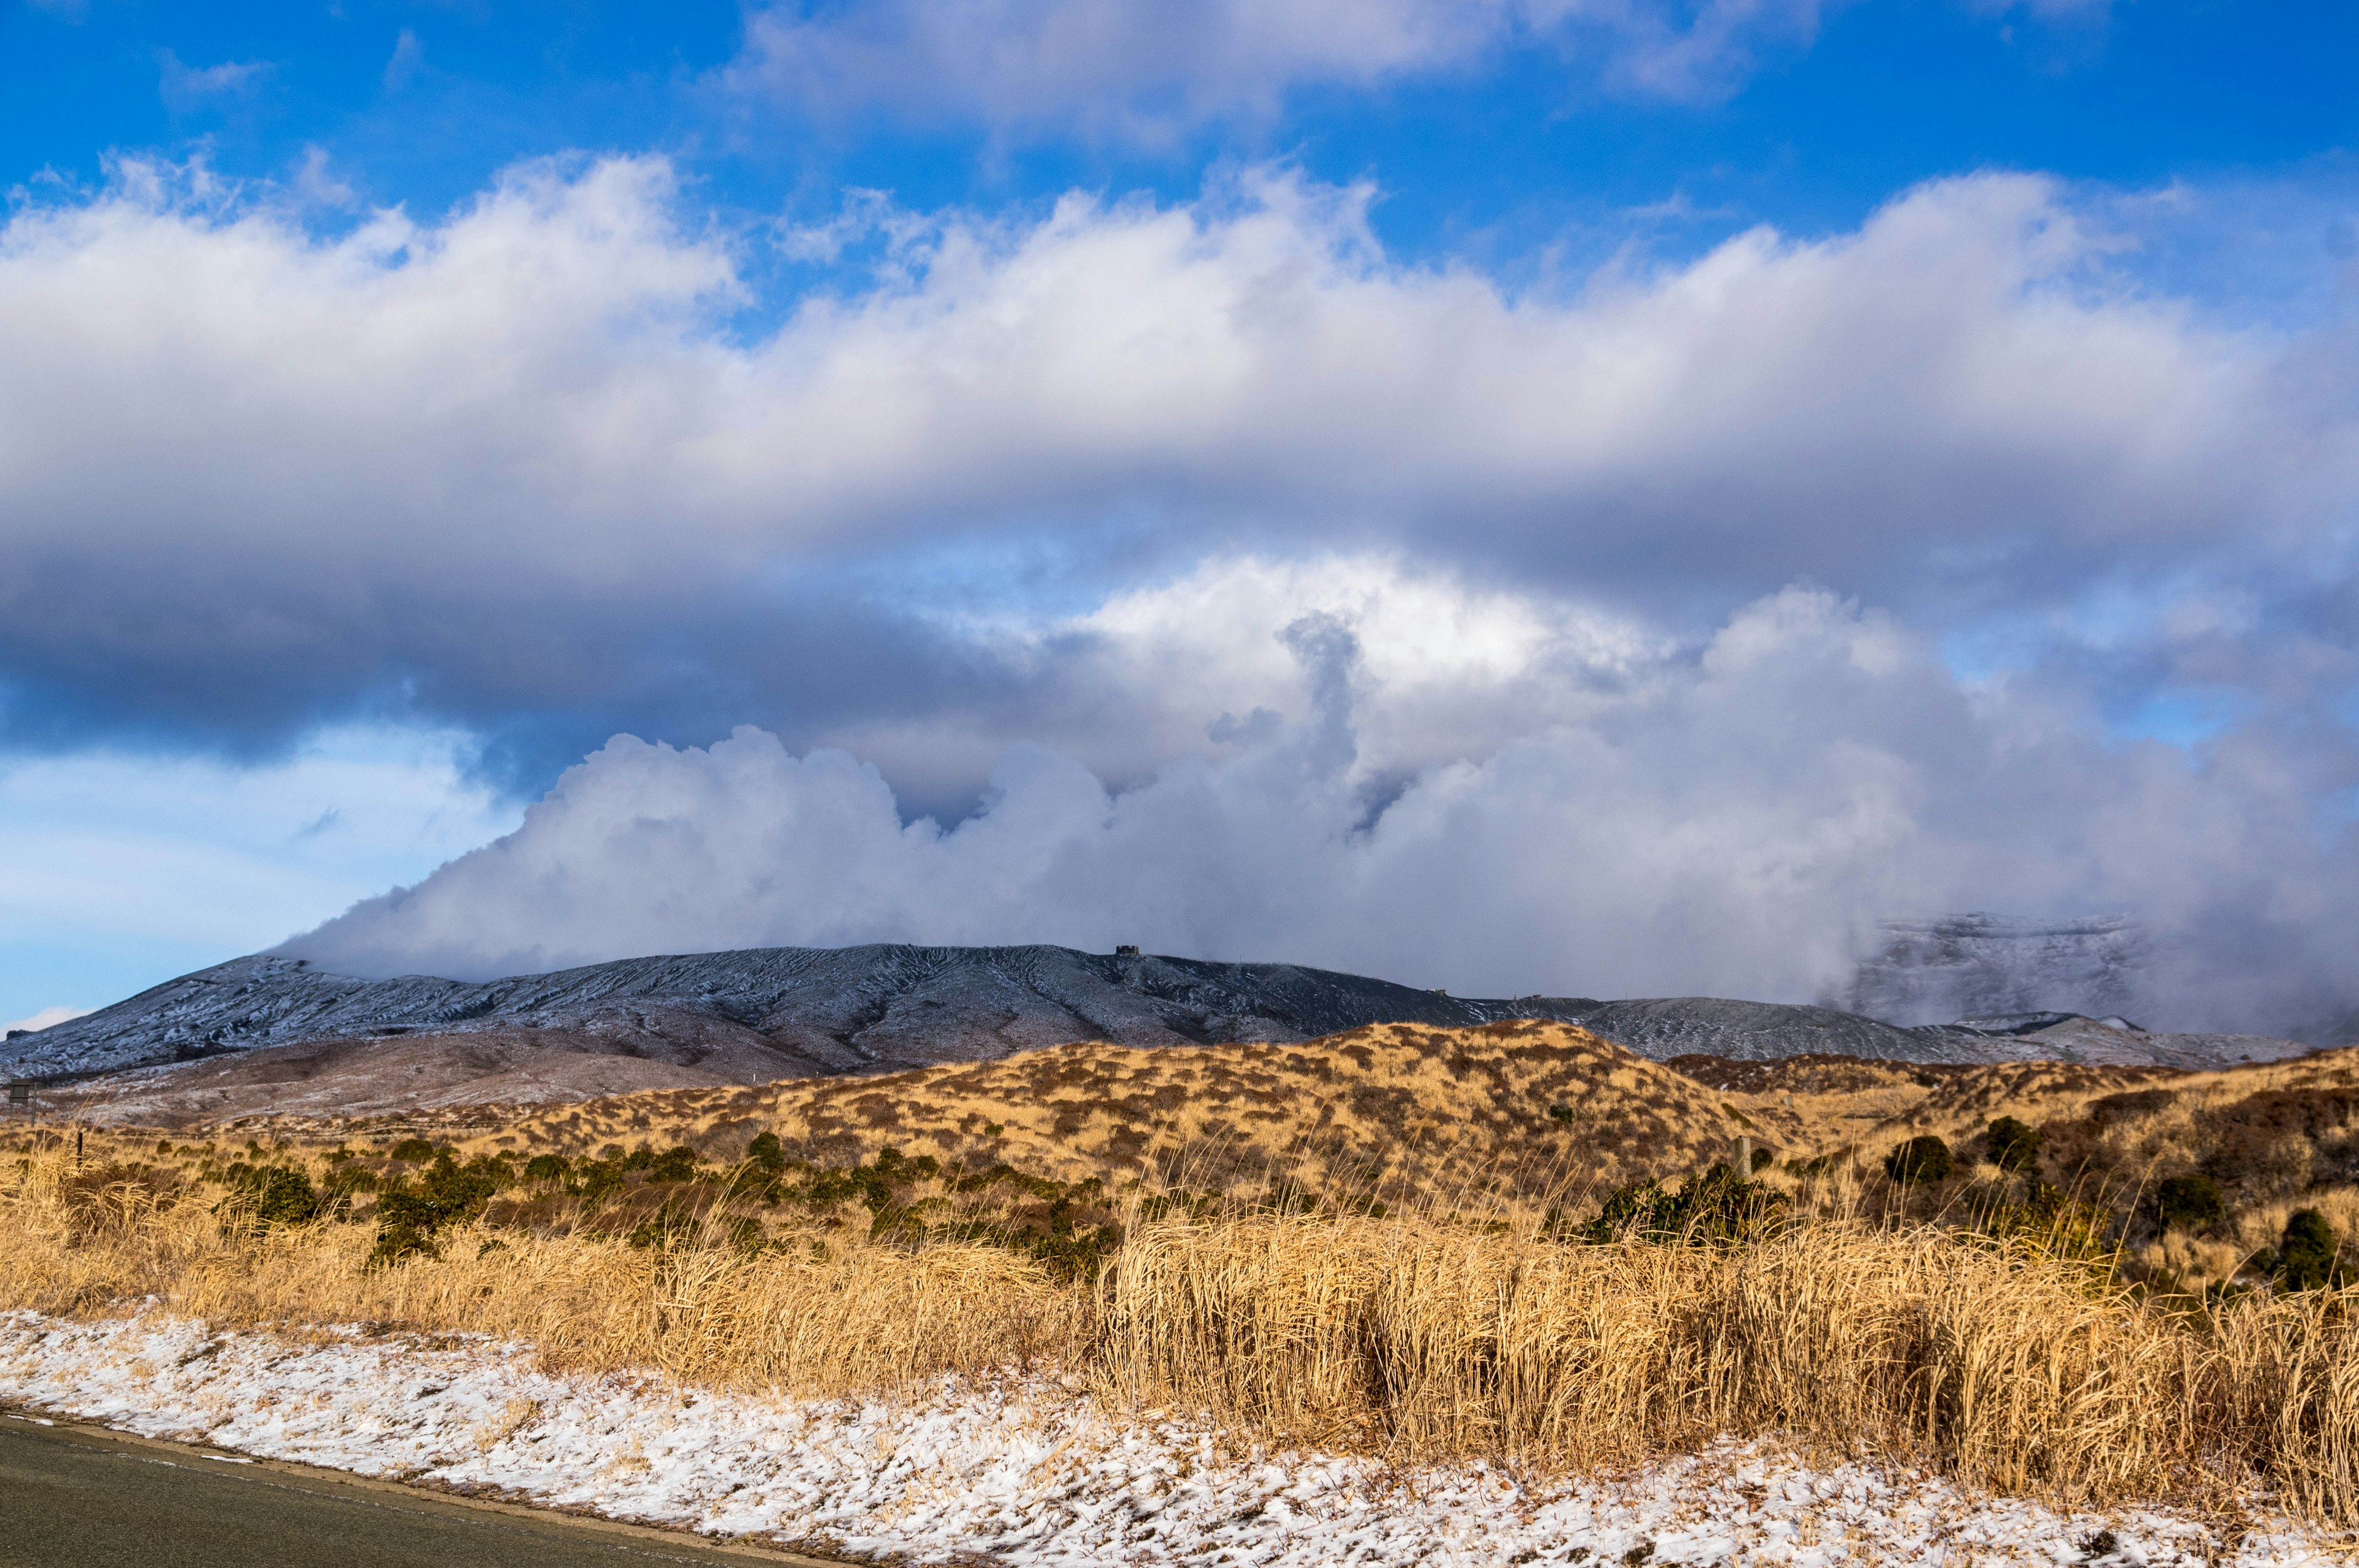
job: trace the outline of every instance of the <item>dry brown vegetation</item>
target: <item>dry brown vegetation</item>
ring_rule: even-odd
[[[1935,1465],[1972,1485],[2085,1504],[2158,1498],[2215,1503],[2261,1488],[2323,1521],[2359,1523],[2359,1304],[2337,1292],[2252,1293],[2199,1307],[2141,1297],[2085,1260],[1918,1225],[1877,1226],[1844,1215],[1858,1195],[1831,1180],[1799,1220],[1721,1247],[1626,1236],[1600,1243],[1560,1240],[1530,1215],[1504,1210],[1480,1224],[1423,1213],[1281,1212],[1245,1205],[1185,1217],[1131,1207],[1127,1238],[1097,1278],[1067,1277],[1005,1248],[940,1240],[880,1240],[807,1217],[751,1249],[712,1222],[647,1246],[582,1229],[540,1235],[477,1219],[440,1236],[438,1253],[370,1268],[373,1227],[342,1217],[265,1227],[216,1186],[152,1164],[83,1162],[61,1150],[24,1157],[0,1193],[0,1300],[51,1313],[96,1314],[157,1297],[170,1310],[231,1324],[377,1323],[529,1340],[555,1366],[658,1368],[700,1382],[825,1394],[892,1388],[940,1372],[1053,1367],[1119,1402],[1202,1410],[1242,1431],[1417,1458],[1474,1454],[1545,1466],[1620,1463],[1680,1451],[1725,1433],[1777,1435],[1826,1454],[1866,1453]]]
[[[977,1168],[1000,1162],[1061,1181],[1154,1176],[1195,1187],[1268,1181],[1275,1172],[1316,1190],[1423,1196],[1501,1184],[1520,1195],[1693,1169],[1721,1156],[1746,1120],[1696,1081],[1571,1026],[1527,1022],[1462,1031],[1381,1024],[1305,1044],[1139,1048],[1091,1043],[1026,1053],[993,1063],[943,1065],[877,1077],[792,1080],[737,1088],[658,1091],[546,1109],[481,1142],[579,1153],[648,1139],[686,1143],[713,1157],[735,1154],[757,1131],[774,1131],[795,1157],[823,1164],[853,1164],[886,1147]],[[1766,1142],[1793,1142],[1800,1124],[1775,1107],[1755,1108]]]
[[[246,1118],[236,1129],[310,1144],[422,1130],[469,1153],[550,1150],[568,1154],[685,1143],[711,1161],[734,1160],[757,1132],[779,1136],[788,1158],[832,1168],[856,1165],[887,1149],[976,1172],[1000,1163],[1049,1181],[1257,1193],[1280,1181],[1336,1199],[1356,1195],[1389,1204],[1579,1203],[1641,1177],[1675,1178],[1728,1154],[1742,1137],[1788,1167],[1815,1160],[1874,1163],[1901,1138],[1933,1133],[1955,1149],[1962,1167],[1951,1200],[2000,1174],[1979,1161],[1992,1119],[2013,1116],[2044,1132],[2040,1176],[2114,1212],[2135,1271],[2195,1289],[2237,1276],[2275,1246],[2295,1209],[2318,1208],[2344,1238],[2359,1238],[2359,1050],[2205,1074],[2040,1062],[1953,1067],[1817,1055],[1756,1063],[1694,1056],[1658,1065],[1571,1026],[1522,1022],[1467,1031],[1380,1025],[1303,1044],[1139,1049],[1089,1043],[885,1076],[657,1089],[560,1106],[470,1107],[405,1118]],[[2217,1183],[2225,1210],[2218,1223],[2165,1232],[2150,1200],[2162,1182],[2194,1173]],[[1914,1207],[1938,1213],[1937,1194]]]
[[[93,1133],[79,1166],[59,1139],[22,1156],[0,1197],[0,1303],[98,1314],[153,1294],[178,1310],[236,1323],[377,1322],[526,1339],[560,1365],[659,1368],[700,1380],[827,1393],[890,1387],[934,1373],[1054,1363],[1123,1400],[1201,1408],[1245,1430],[1409,1455],[1473,1454],[1576,1465],[1634,1460],[1734,1433],[1920,1458],[1977,1485],[2078,1501],[2223,1496],[2259,1485],[2319,1518],[2359,1526],[2359,1291],[2275,1289],[2257,1262],[2298,1206],[2319,1210],[2339,1242],[2359,1237],[2359,1051],[2203,1075],[2036,1063],[1957,1069],[1831,1058],[1656,1065],[1560,1024],[1512,1024],[1463,1032],[1382,1026],[1302,1045],[1144,1050],[1087,1044],[886,1076],[640,1093],[462,1130],[396,1159],[397,1127],[351,1123],[199,1145]],[[1572,1225],[1623,1183],[1690,1177],[1745,1139],[1771,1154],[1756,1190],[1787,1219],[1716,1246],[1599,1235]],[[1951,1176],[1906,1189],[1883,1175],[1884,1152],[1918,1133],[1955,1145]],[[2149,1198],[2161,1181],[2200,1173],[2223,1195],[2218,1219],[2165,1229]],[[389,1262],[383,1243],[403,1195],[453,1193],[441,1226]],[[261,1225],[259,1173],[291,1171],[325,1207]],[[2000,1171],[1983,1135],[2004,1114],[2041,1133],[2032,1168]]]

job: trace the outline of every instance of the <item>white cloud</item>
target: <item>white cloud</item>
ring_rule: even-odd
[[[646,953],[781,944],[1058,942],[1101,951],[1122,940],[1188,956],[1304,961],[1477,993],[1723,994],[1810,1000],[1843,980],[1873,919],[1897,910],[1994,906],[2035,914],[2126,908],[2152,923],[2177,957],[2144,1000],[2160,1022],[2277,1028],[2314,1025],[2359,1001],[2338,937],[2359,909],[2354,835],[2316,838],[2305,796],[2257,751],[2226,751],[2198,766],[2164,745],[2106,749],[2041,697],[1966,692],[1905,627],[1818,591],[1792,589],[1747,606],[1697,648],[1588,637],[1569,666],[1562,628],[1580,620],[1537,598],[1495,598],[1501,633],[1471,651],[1423,621],[1419,607],[1451,600],[1448,585],[1384,582],[1353,562],[1255,605],[1222,605],[1235,634],[1191,623],[1201,585],[1128,598],[1104,619],[1125,627],[1126,694],[1162,704],[1164,658],[1197,644],[1232,649],[1235,690],[1284,705],[1257,739],[1214,756],[1176,760],[1125,791],[1055,752],[1022,745],[1000,755],[984,810],[952,827],[903,820],[883,775],[841,751],[795,754],[757,729],[685,752],[622,736],[565,775],[513,835],[293,942],[288,949],[353,972],[490,976]],[[1473,701],[1552,687],[1553,700],[1501,704],[1527,722],[1391,779],[1380,737],[1446,690]],[[1627,676],[1611,691],[1567,673],[1599,656]],[[1257,665],[1256,636],[1297,665],[1292,681]],[[1228,676],[1215,672],[1181,696],[1201,712]],[[1356,616],[1320,607],[1349,597],[1363,588]]]
[[[2119,244],[2048,182],[1993,175],[1911,191],[1852,234],[1805,243],[1757,230],[1683,267],[1598,277],[1575,294],[1512,296],[1477,273],[1395,264],[1366,227],[1368,193],[1259,170],[1185,207],[1069,198],[1036,223],[939,216],[867,292],[809,297],[777,331],[745,342],[722,330],[744,290],[726,239],[681,219],[661,163],[526,167],[440,224],[385,212],[341,239],[315,239],[272,208],[183,200],[153,168],[87,203],[19,211],[0,232],[0,654],[16,677],[83,701],[158,702],[179,721],[264,724],[400,680],[447,713],[606,699],[685,627],[750,636],[770,611],[743,596],[814,568],[1048,540],[1050,570],[1142,516],[1172,568],[1209,552],[1377,547],[1628,597],[1735,602],[1801,575],[1908,607],[1911,596],[2059,608],[2102,570],[2167,584],[2190,573],[2346,571],[2352,432],[2350,388],[2310,347],[2208,330],[2112,270]]]
[[[1716,95],[1743,78],[1762,50],[1805,45],[1815,33],[1821,0],[1708,0],[1697,6],[1642,0],[902,0],[812,7],[794,3],[757,7],[748,15],[745,51],[724,76],[734,90],[762,94],[805,114],[833,114],[877,107],[926,117],[973,118],[1002,128],[1069,128],[1161,140],[1208,118],[1274,118],[1288,90],[1310,84],[1371,88],[1407,79],[1464,70],[1506,48],[1534,45],[1565,52],[1583,72],[1632,91],[1680,98]]]
[[[0,1035],[18,1030],[37,1031],[85,1015],[94,1010],[58,1005],[43,1007],[28,1016],[0,1025]]]
[[[181,61],[173,50],[158,50],[159,92],[167,106],[176,113],[183,113],[245,92],[276,70],[272,61],[226,61],[206,67],[191,67]]]
[[[387,92],[397,92],[407,88],[424,67],[424,47],[414,30],[404,27],[399,32],[394,48],[382,74],[382,83]]]

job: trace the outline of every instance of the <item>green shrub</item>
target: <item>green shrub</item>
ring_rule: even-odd
[[[570,1184],[573,1191],[585,1200],[594,1200],[624,1185],[620,1162],[608,1160],[583,1160],[572,1168]]]
[[[2000,1183],[1969,1195],[1966,1208],[1971,1227],[1992,1238],[2023,1244],[2046,1257],[2111,1272],[2118,1262],[2113,1216],[2104,1209],[2066,1195],[2062,1190],[2035,1176],[2025,1183],[2019,1198],[2012,1193],[2013,1184]]]
[[[2004,1116],[1991,1121],[1985,1135],[1985,1146],[1989,1160],[2003,1169],[2018,1173],[2027,1173],[2035,1168],[2043,1141],[2038,1131],[2015,1117]]]
[[[1698,1245],[1723,1245],[1748,1239],[1781,1222],[1789,1200],[1775,1188],[1740,1177],[1725,1164],[1716,1164],[1672,1189],[1652,1179],[1619,1189],[1605,1200],[1596,1216],[1572,1232],[1574,1238],[1594,1244],[1608,1243],[1633,1235],[1654,1242]]]
[[[432,1161],[437,1153],[434,1145],[424,1138],[412,1136],[397,1142],[389,1152],[390,1159],[422,1164]]]
[[[2307,1207],[2290,1215],[2278,1250],[2276,1272],[2279,1283],[2288,1290],[2308,1291],[2343,1282],[2347,1274],[2337,1260],[2338,1246],[2331,1227],[2320,1211]]]
[[[1886,1176],[1895,1184],[1906,1186],[1937,1184],[1950,1177],[1955,1166],[1951,1150],[1940,1138],[1929,1134],[1913,1138],[1893,1148],[1883,1164]]]
[[[1775,1152],[1765,1147],[1756,1149],[1753,1152],[1751,1160],[1751,1173],[1757,1173],[1773,1163],[1775,1160]]]
[[[2160,1184],[2157,1193],[2158,1217],[2164,1229],[2201,1230],[2219,1224],[2225,1217],[2225,1208],[2218,1186],[2211,1177],[2201,1174],[2188,1174],[2169,1178]]]
[[[364,1167],[351,1162],[337,1164],[331,1172],[324,1184],[324,1191],[331,1200],[345,1197],[356,1192],[375,1192],[382,1184],[376,1175]]]
[[[775,1132],[764,1131],[751,1140],[746,1149],[746,1161],[766,1173],[775,1175],[783,1172],[787,1162],[780,1142]]]
[[[385,1266],[418,1253],[437,1254],[437,1233],[477,1218],[495,1194],[512,1180],[511,1170],[495,1160],[480,1156],[462,1167],[443,1150],[413,1189],[406,1181],[397,1181],[382,1190],[377,1207],[378,1237],[367,1261],[370,1266]]]
[[[1560,1123],[1570,1123],[1574,1119],[1574,1113],[1569,1105],[1559,1103],[1549,1106],[1548,1114],[1550,1119]]]
[[[527,1180],[540,1182],[560,1181],[566,1176],[569,1163],[564,1156],[551,1153],[534,1156],[525,1166],[524,1175]]]
[[[233,1225],[257,1231],[308,1223],[319,1217],[324,1206],[321,1196],[305,1175],[295,1170],[274,1166],[249,1167],[241,1162],[228,1172],[234,1196],[225,1203]]]

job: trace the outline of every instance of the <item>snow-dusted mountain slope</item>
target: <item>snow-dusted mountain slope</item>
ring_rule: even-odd
[[[1515,1017],[1573,1022],[1657,1060],[1693,1051],[1753,1059],[1816,1052],[1924,1062],[1980,1062],[2055,1056],[2194,1067],[2301,1052],[2299,1044],[2240,1037],[2166,1036],[2114,1028],[1993,1036],[1949,1027],[1904,1028],[1831,1009],[1695,998],[1608,1001],[1575,998],[1463,999],[1366,978],[1289,965],[1224,963],[1041,946],[964,948],[880,945],[840,949],[777,948],[641,958],[473,984],[424,976],[370,981],[325,972],[294,958],[252,956],[182,977],[112,1007],[0,1044],[0,1073],[27,1077],[116,1071],[314,1041],[500,1035],[506,1043],[668,1062],[735,1082],[820,1074],[878,1072],[1091,1039],[1142,1045],[1304,1040],[1377,1022],[1467,1027]]]

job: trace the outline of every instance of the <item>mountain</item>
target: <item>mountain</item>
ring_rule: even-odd
[[[2062,1013],[1990,1028],[1901,1027],[1833,1009],[1695,998],[1604,1001],[1578,998],[1467,999],[1302,966],[1216,962],[1042,946],[966,948],[878,945],[842,949],[775,948],[633,959],[474,984],[426,976],[371,981],[321,970],[299,959],[255,955],[182,977],[103,1011],[0,1044],[0,1070],[14,1077],[76,1077],[140,1069],[139,1098],[186,1100],[182,1113],[296,1104],[568,1100],[636,1088],[883,1073],[944,1063],[990,1061],[1032,1047],[1090,1041],[1137,1046],[1299,1042],[1378,1022],[1465,1028],[1517,1018],[1569,1022],[1657,1061],[1696,1052],[1743,1060],[1825,1054],[1929,1064],[2042,1060],[2201,1067],[2299,1054],[2300,1044],[2241,1037],[2155,1035]]]
[[[1030,1046],[1097,1039],[1140,1045],[1303,1040],[1377,1021],[1464,1025],[1511,1016],[1560,1017],[1593,1003],[1470,1001],[1375,979],[1288,965],[1217,963],[1133,955],[1093,955],[1054,946],[963,948],[879,945],[840,949],[775,948],[641,958],[476,983],[419,976],[371,981],[322,971],[298,958],[249,956],[176,979],[109,1008],[0,1045],[0,1062],[18,1076],[114,1070],[309,1042],[536,1031],[582,1050],[699,1063],[721,1055],[739,1080],[889,1070],[946,1061],[992,1059]]]

